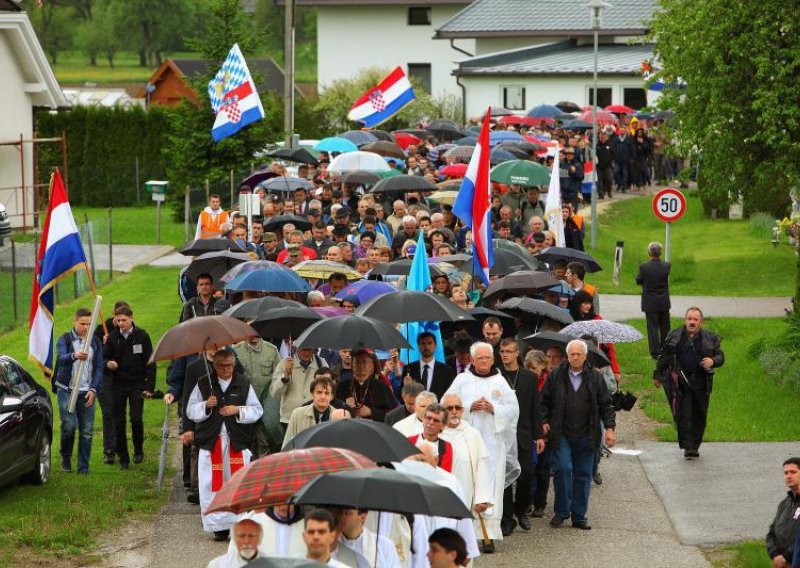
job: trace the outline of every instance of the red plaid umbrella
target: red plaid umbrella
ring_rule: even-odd
[[[263,510],[271,506],[284,504],[304,485],[321,474],[358,469],[377,468],[377,464],[357,452],[339,448],[315,447],[272,454],[252,462],[233,475],[216,495],[209,507],[203,514],[224,511],[239,513],[252,510]]]

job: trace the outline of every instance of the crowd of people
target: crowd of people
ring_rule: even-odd
[[[622,375],[612,345],[589,336],[539,350],[526,340],[531,333],[558,323],[489,316],[474,324],[449,326],[440,336],[424,330],[415,339],[420,359],[403,362],[397,350],[342,350],[297,348],[284,338],[256,337],[227,348],[174,359],[170,365],[164,402],[180,405],[184,484],[189,502],[200,505],[203,528],[220,541],[230,540],[228,552],[209,566],[240,566],[265,555],[302,556],[330,566],[463,566],[482,553],[502,552],[497,543],[517,529],[530,532],[533,520],[544,517],[552,497],[551,526],[591,530],[588,513],[591,485],[603,483],[599,457],[616,443],[613,397]],[[261,194],[261,214],[249,219],[235,211],[223,211],[219,196],[212,195],[198,222],[198,239],[228,239],[253,259],[270,260],[291,268],[305,260],[325,259],[356,271],[361,277],[396,283],[397,277],[379,276],[381,265],[417,255],[420,233],[432,264],[471,250],[471,231],[458,220],[449,204],[433,202],[426,194],[377,195],[325,168],[329,156],[320,154],[318,167],[300,166],[298,175],[312,181],[314,189],[298,188],[286,195]],[[348,419],[374,420],[390,425],[421,450],[416,459],[437,470],[475,515],[475,521],[454,523],[443,519],[392,515],[391,528],[378,527],[370,511],[332,507],[307,510],[285,504],[242,517],[231,513],[204,513],[230,476],[253,459],[280,451],[296,435],[320,423]],[[133,308],[122,300],[83,351],[92,313],[78,310],[73,329],[58,340],[55,382],[62,421],[62,469],[70,472],[75,433],[79,432],[77,473],[88,473],[95,396],[102,407],[105,463],[130,468],[126,423],[130,419],[134,465],[143,462],[142,400],[158,395],[152,343],[146,331],[135,324]],[[650,243],[651,264],[641,266],[637,282],[643,286],[643,310],[647,314],[651,355],[657,359],[654,377],[673,403],[681,447],[687,460],[699,457],[714,370],[725,362],[717,336],[702,327],[702,310],[693,307],[685,315],[684,326],[669,332],[668,264],[660,261],[661,245]],[[515,242],[529,258],[556,243],[545,219],[540,187],[494,186],[492,202],[493,239]],[[600,293],[587,280],[586,264],[555,259],[543,265],[560,283],[532,295],[568,313],[575,322],[600,319]],[[178,321],[221,314],[237,303],[267,295],[255,292],[229,293],[208,273],[181,280],[184,300]],[[637,162],[637,149],[625,158],[628,136],[657,144],[634,125],[624,124],[619,131],[600,135],[613,163],[610,173],[620,191],[649,182],[651,173]],[[352,314],[361,303],[356,295],[340,295],[350,275],[334,271],[325,279],[311,279],[313,292],[283,295],[312,307],[339,307]],[[484,286],[463,272],[433,276],[430,291],[467,310],[481,303]],[[578,213],[580,186],[565,184],[563,214],[567,246],[582,250],[583,222]],[[432,156],[433,143],[407,146],[406,171],[438,180],[439,158]],[[557,132],[568,178],[577,171],[584,137]],[[78,407],[73,414],[66,409],[71,381],[80,368]],[[590,345],[606,355],[608,366],[589,362]],[[612,195],[611,184],[602,186],[599,196]],[[445,348],[445,361],[435,358],[436,348]],[[496,309],[503,298],[501,294],[486,306]],[[284,165],[274,163],[274,173],[286,174]]]

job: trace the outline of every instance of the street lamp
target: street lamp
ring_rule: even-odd
[[[597,201],[598,197],[597,184],[597,165],[596,152],[598,136],[597,127],[598,89],[598,39],[599,31],[602,25],[602,18],[603,10],[613,6],[602,0],[589,0],[587,5],[590,11],[590,19],[593,32],[594,40],[593,98],[592,125],[592,153],[593,177],[591,191],[591,237],[590,244],[592,249],[596,247],[597,233]]]

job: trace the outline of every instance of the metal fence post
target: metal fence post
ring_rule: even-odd
[[[18,308],[17,285],[16,255],[16,248],[15,241],[11,238],[11,259],[12,281],[12,294],[13,316],[13,321],[15,325],[18,320]]]
[[[187,184],[185,188],[184,199],[184,242],[188,242],[190,240],[189,233],[189,224],[191,207],[190,198],[190,188]]]
[[[204,205],[208,203],[210,194],[210,183],[208,178],[206,178],[205,181],[205,203]]]
[[[136,196],[137,204],[141,203],[140,202],[140,188],[139,165],[139,161],[138,156],[135,159],[135,176],[136,192]]]
[[[85,224],[87,229],[87,238],[89,254],[89,259],[92,279],[96,282],[97,281],[96,274],[96,270],[94,261],[93,246],[93,242],[89,220],[88,213],[84,213]]]
[[[110,283],[113,279],[113,233],[112,224],[113,220],[112,211],[112,207],[108,207],[108,252],[109,260],[108,264],[109,278]],[[138,183],[137,185],[137,193],[138,191]]]

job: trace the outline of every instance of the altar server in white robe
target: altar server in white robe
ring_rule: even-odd
[[[356,553],[358,568],[368,568],[376,566],[382,568],[401,568],[401,564],[394,544],[387,538],[374,533],[365,526],[367,511],[363,510],[343,508],[340,524],[340,534],[338,538],[339,545],[349,548]]]
[[[486,510],[484,516],[488,537],[493,540],[503,540],[500,526],[504,489],[518,477],[520,470],[517,455],[516,427],[519,415],[519,409],[517,397],[503,376],[494,365],[493,348],[489,343],[477,342],[471,348],[470,352],[472,363],[468,370],[458,375],[446,393],[459,395],[464,404],[465,413],[463,419],[478,430],[489,451],[489,463],[493,481],[493,506]]]

